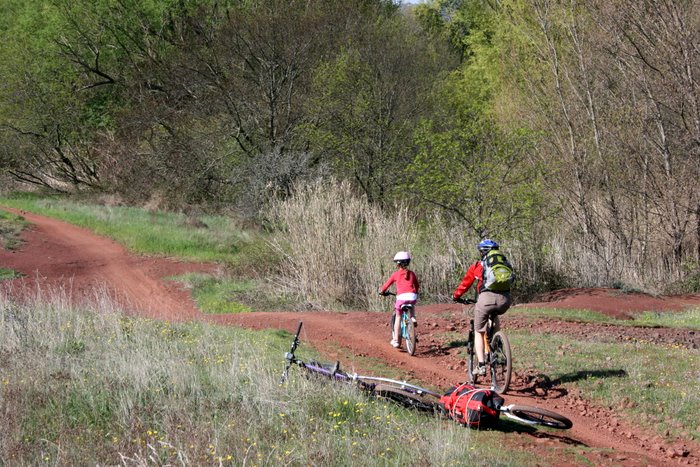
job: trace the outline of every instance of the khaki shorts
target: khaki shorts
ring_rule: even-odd
[[[474,318],[475,330],[479,332],[485,332],[489,315],[493,315],[493,322],[496,329],[499,329],[499,321],[498,316],[506,312],[511,305],[512,301],[509,293],[496,293],[488,291],[484,291],[478,295],[477,302],[474,308]]]

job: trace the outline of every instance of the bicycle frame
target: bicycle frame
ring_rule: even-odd
[[[400,310],[400,315],[398,315],[400,322],[400,326],[399,330],[400,336],[394,336],[394,330],[395,320],[397,315],[393,311],[391,322],[392,338],[398,342],[400,342],[403,338],[406,350],[411,356],[415,355],[417,339],[414,322],[411,319],[415,313],[415,306],[412,304],[402,304]],[[391,292],[386,292],[381,295],[390,296],[388,295],[395,296],[395,294]]]
[[[280,384],[284,383],[288,376],[288,371],[292,364],[296,364],[310,373],[325,377],[340,382],[357,384],[361,389],[368,390],[373,390],[376,385],[380,383],[389,383],[401,390],[409,391],[418,395],[429,395],[439,397],[439,394],[422,387],[411,384],[407,382],[388,378],[378,377],[345,372],[340,369],[340,364],[337,360],[334,364],[326,364],[314,361],[313,360],[306,362],[299,359],[294,354],[299,344],[299,336],[303,323],[300,321],[290,351],[285,354],[285,358],[287,363]]]
[[[483,335],[485,363],[487,363],[491,380],[491,389],[501,394],[507,391],[510,382],[512,367],[510,344],[505,334],[496,330],[494,324],[492,315],[488,317],[486,329]],[[474,343],[475,336],[474,319],[471,317],[467,346],[467,374],[469,382],[475,384],[478,378],[473,372],[475,352]],[[466,300],[458,299],[457,302],[464,304],[472,304],[476,302],[470,299]],[[494,338],[499,342],[494,351]]]
[[[288,376],[288,371],[292,364],[296,364],[311,374],[321,376],[330,380],[354,385],[374,396],[392,400],[399,403],[405,407],[441,414],[449,418],[449,413],[440,402],[441,394],[410,383],[389,378],[361,375],[354,373],[349,374],[341,370],[338,360],[333,364],[326,364],[313,361],[305,362],[295,357],[295,352],[299,344],[299,336],[302,326],[300,321],[289,352],[285,354],[286,365],[280,383],[284,383]],[[530,425],[542,425],[562,429],[570,428],[572,424],[570,420],[556,413],[540,408],[511,404],[494,407],[509,418]]]

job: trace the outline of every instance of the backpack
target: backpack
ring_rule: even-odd
[[[471,428],[489,428],[494,426],[498,422],[500,414],[499,407],[503,405],[504,399],[495,392],[491,390],[478,388],[464,383],[450,389],[445,395],[441,396],[440,401],[450,417],[462,424]]]
[[[497,292],[506,292],[510,291],[511,286],[515,279],[515,275],[512,266],[503,254],[498,250],[490,250],[482,261],[483,273],[483,280],[482,291],[487,290]]]

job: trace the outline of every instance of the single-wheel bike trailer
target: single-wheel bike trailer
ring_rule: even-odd
[[[360,375],[356,373],[347,373],[341,369],[338,360],[334,363],[320,363],[313,360],[306,362],[296,357],[295,352],[299,345],[299,337],[303,323],[299,322],[290,350],[285,355],[286,363],[280,383],[284,383],[288,378],[289,370],[292,365],[299,366],[309,376],[315,376],[345,384],[352,384],[371,396],[392,401],[404,407],[430,413],[439,414],[448,418],[459,420],[455,411],[447,409],[440,399],[450,393],[443,395],[425,388],[403,381],[388,378]],[[540,425],[560,429],[567,429],[572,427],[572,422],[562,415],[552,411],[538,407],[512,404],[508,405],[498,404],[492,407],[510,419],[529,425]],[[473,392],[482,392],[487,390],[477,388],[473,388]]]

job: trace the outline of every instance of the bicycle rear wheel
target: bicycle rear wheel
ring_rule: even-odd
[[[507,336],[499,331],[494,334],[490,342],[492,389],[500,394],[505,393],[508,389],[510,383],[512,370],[511,350]]]
[[[414,324],[410,318],[409,318],[407,313],[404,313],[402,318],[403,336],[407,353],[412,356],[415,354],[416,348],[416,332]]]
[[[545,409],[529,406],[511,405],[509,411],[505,412],[507,416],[527,424],[536,424],[558,429],[570,429],[573,425],[571,420],[564,416],[555,412]]]
[[[404,407],[426,412],[434,412],[439,410],[439,402],[437,398],[428,394],[418,394],[386,384],[377,384],[374,388],[373,393],[376,397],[393,401]]]

